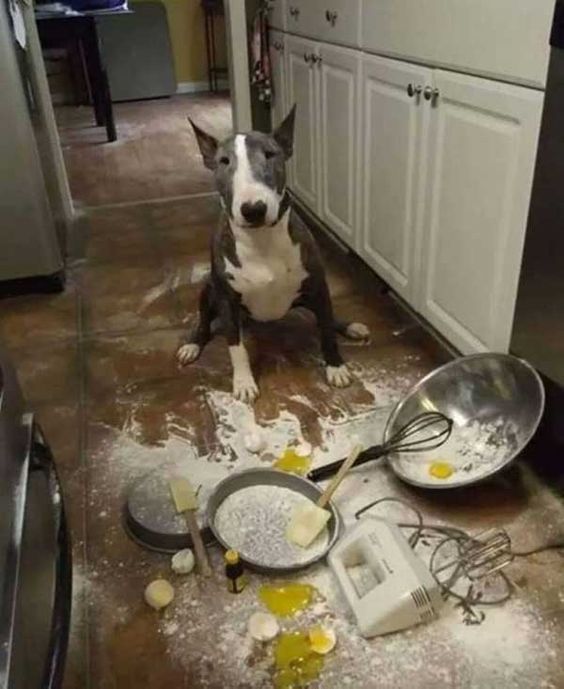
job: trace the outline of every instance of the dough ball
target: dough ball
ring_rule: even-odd
[[[257,612],[250,617],[248,624],[248,629],[252,638],[258,641],[269,641],[275,638],[280,631],[278,622],[274,616],[270,614],[262,612]]]
[[[173,555],[171,562],[171,567],[174,572],[178,574],[189,574],[194,569],[195,561],[193,553],[190,549],[183,549]]]
[[[244,442],[246,449],[250,452],[254,454],[258,454],[262,452],[266,447],[266,441],[262,433],[258,430],[254,430],[244,435]]]
[[[168,581],[162,579],[151,581],[151,583],[145,588],[144,597],[147,604],[156,610],[164,608],[170,604],[174,598],[174,590],[172,586]]]

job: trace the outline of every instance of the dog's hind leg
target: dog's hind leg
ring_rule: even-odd
[[[334,324],[334,328],[337,333],[348,339],[358,341],[368,341],[370,338],[370,332],[368,328],[365,324],[358,322],[348,322],[335,319]]]
[[[212,336],[212,323],[214,319],[218,314],[212,287],[211,282],[207,280],[200,294],[198,323],[196,327],[189,337],[187,342],[179,347],[177,354],[177,358],[179,362],[183,366],[193,362],[197,359]]]

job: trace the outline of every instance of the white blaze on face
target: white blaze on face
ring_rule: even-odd
[[[265,184],[253,174],[246,144],[246,135],[235,135],[235,153],[237,161],[236,168],[232,181],[233,187],[232,213],[235,224],[245,227],[249,225],[241,213],[241,206],[245,203],[254,204],[262,201],[267,207],[266,224],[271,225],[277,221],[280,203],[282,196],[275,190]]]

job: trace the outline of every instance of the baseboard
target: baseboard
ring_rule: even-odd
[[[191,81],[189,82],[177,82],[177,94],[186,94],[204,92],[209,91],[209,81]],[[227,79],[218,80],[218,90],[227,90],[229,87],[229,83]]]

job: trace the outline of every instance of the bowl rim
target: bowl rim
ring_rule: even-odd
[[[263,467],[256,467],[235,471],[221,480],[214,488],[208,499],[206,510],[206,516],[209,527],[217,542],[226,550],[231,547],[220,535],[215,525],[215,516],[219,507],[226,498],[236,492],[250,486],[244,486],[230,492],[216,505],[217,495],[231,482],[243,475],[262,475],[266,474],[277,475],[293,483],[301,482],[310,486],[321,497],[323,490],[317,484],[302,476],[273,468]],[[329,533],[329,538],[326,547],[317,555],[304,562],[286,566],[271,566],[262,564],[244,556],[244,554],[240,552],[241,559],[249,568],[260,573],[273,574],[291,574],[305,569],[323,560],[328,554],[338,540],[343,530],[343,520],[339,511],[333,502],[329,501],[325,508],[330,510],[334,519],[333,531]],[[275,485],[292,490],[291,486],[284,486],[279,484],[257,483],[256,485]]]
[[[535,419],[528,434],[517,450],[506,458],[504,462],[481,475],[458,483],[435,483],[419,481],[402,473],[390,455],[386,457],[387,463],[395,474],[402,480],[417,487],[438,490],[461,488],[484,481],[507,467],[524,450],[535,434],[543,416],[545,408],[546,396],[544,384],[538,371],[526,360],[511,354],[496,352],[483,352],[474,354],[459,356],[431,371],[411,387],[395,405],[387,420],[383,435],[383,442],[387,441],[393,424],[410,398],[431,380],[444,371],[458,366],[464,361],[481,359],[506,360],[517,362],[529,371],[537,382],[540,398],[540,402]]]

